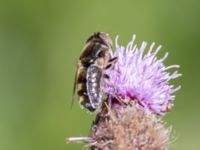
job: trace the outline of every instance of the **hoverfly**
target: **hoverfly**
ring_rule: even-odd
[[[109,50],[111,50],[112,46],[112,41],[110,37],[107,33],[101,32],[96,32],[88,38],[80,56],[74,83],[74,88],[73,95],[77,90],[77,93],[79,97],[79,101],[82,106],[86,108],[90,111],[94,111],[101,106],[103,99],[103,95],[106,93],[103,93],[102,89],[103,81],[105,78],[109,79],[109,75],[105,74],[105,69],[107,69],[111,67],[117,59],[117,57],[111,58],[111,56]]]

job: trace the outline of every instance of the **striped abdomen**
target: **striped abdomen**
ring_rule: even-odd
[[[96,110],[101,104],[102,98],[101,85],[101,81],[102,73],[100,69],[96,66],[95,65],[91,65],[91,66],[87,68],[87,69],[83,67],[79,69],[78,77],[77,82],[78,86],[77,87],[77,91],[80,98],[80,104],[82,105],[89,110],[92,111]]]
[[[87,79],[86,84],[88,97],[90,102],[90,104],[92,107],[92,108],[96,109],[101,105],[102,101],[102,91],[101,87],[102,81],[101,83],[102,77],[102,73],[101,69],[97,66],[96,65],[92,65],[88,68],[86,78]]]
[[[91,106],[87,92],[86,78],[87,70],[85,67],[80,67],[78,72],[77,85],[77,93],[79,96],[80,104],[86,108],[91,111],[94,111],[93,107]]]

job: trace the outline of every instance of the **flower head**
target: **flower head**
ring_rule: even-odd
[[[157,59],[156,55],[162,47],[160,45],[153,51],[155,43],[152,43],[148,51],[144,53],[147,43],[144,41],[139,49],[134,43],[136,36],[134,35],[131,41],[127,44],[126,48],[118,45],[118,35],[116,38],[116,49],[114,52],[110,51],[112,57],[118,57],[118,61],[115,63],[114,67],[105,72],[110,76],[110,80],[105,80],[104,87],[104,92],[108,94],[113,105],[116,95],[124,99],[128,99],[131,101],[135,101],[145,108],[151,110],[157,114],[163,115],[172,107],[173,101],[175,97],[173,93],[180,89],[180,86],[174,88],[174,86],[169,84],[169,81],[178,77],[182,75],[175,71],[171,74],[167,71],[173,68],[179,68],[179,65],[172,65],[166,67],[162,62],[167,58],[168,54],[167,52],[162,59]]]
[[[93,123],[87,143],[89,144],[85,145],[93,150],[168,150],[170,146],[171,142],[173,138],[170,134],[172,129],[167,127],[165,122],[163,121],[150,111],[145,111],[138,105],[131,102],[129,106],[122,110],[117,109],[108,110],[108,112],[101,111],[99,114],[98,112],[95,122]]]

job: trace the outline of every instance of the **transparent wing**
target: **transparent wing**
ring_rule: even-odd
[[[72,108],[74,104],[75,94],[76,96],[77,83],[78,69],[78,65],[77,67],[74,80],[73,90],[71,104],[71,108]]]

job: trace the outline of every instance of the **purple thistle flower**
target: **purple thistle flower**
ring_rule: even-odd
[[[120,97],[121,99],[132,100],[137,102],[146,109],[149,109],[156,113],[156,114],[163,115],[172,107],[173,101],[176,97],[172,94],[181,88],[179,86],[174,89],[174,86],[169,84],[169,81],[178,77],[182,75],[175,70],[171,75],[167,70],[174,68],[179,68],[179,65],[172,65],[166,67],[162,62],[167,58],[168,54],[167,52],[162,59],[157,59],[156,55],[162,47],[160,45],[153,51],[155,43],[152,43],[148,52],[144,54],[145,49],[148,44],[144,41],[139,49],[134,43],[136,37],[134,34],[132,40],[127,44],[126,48],[118,45],[118,35],[116,38],[116,48],[115,52],[110,51],[112,57],[118,57],[118,60],[114,66],[114,67],[105,72],[110,76],[110,80],[105,80],[104,87],[104,92],[109,95],[112,106],[116,105],[116,95]]]

